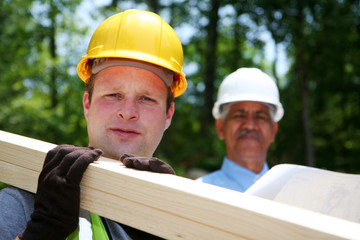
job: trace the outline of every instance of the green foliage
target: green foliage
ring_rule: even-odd
[[[75,63],[69,59],[76,57],[69,55],[60,57],[55,47],[67,46],[67,51],[71,52],[71,44],[59,42],[53,49],[50,44],[51,36],[51,30],[55,25],[59,38],[66,28],[67,37],[75,36],[79,32],[74,23],[67,22],[79,1],[53,1],[49,2],[43,1],[25,0],[27,1],[1,1],[0,6],[0,18],[7,21],[1,21],[0,34],[3,43],[0,47],[1,60],[0,69],[0,99],[1,103],[0,122],[0,129],[55,143],[69,143],[83,145],[87,145],[86,128],[81,106],[83,87],[81,82],[74,75],[70,75],[67,61],[72,62],[73,67]],[[57,94],[58,105],[52,105],[52,88]],[[51,84],[52,72],[56,75],[54,85]],[[56,18],[55,22],[50,21]]]
[[[357,158],[360,147],[354,143],[358,136],[359,98],[359,70],[353,67],[359,63],[360,36],[359,25],[359,1],[287,1],[280,4],[271,5],[266,2],[259,3],[263,8],[266,15],[257,17],[258,20],[270,27],[276,25],[279,29],[273,32],[273,36],[278,41],[288,42],[288,53],[294,60],[293,65],[286,77],[288,83],[281,92],[282,101],[285,107],[285,117],[280,123],[280,129],[276,144],[271,151],[271,162],[274,164],[278,162],[293,162],[305,165],[305,141],[303,125],[304,121],[309,121],[311,126],[313,147],[317,167],[347,172],[360,172],[360,164]],[[309,105],[307,107],[302,100],[304,88],[300,81],[301,78],[305,79],[308,90]],[[310,119],[303,119],[302,113],[306,107],[310,113]],[[280,12],[281,18],[272,18],[275,12]]]

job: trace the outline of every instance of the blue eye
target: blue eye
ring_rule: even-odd
[[[141,97],[141,100],[145,101],[154,102],[155,100],[149,97],[145,96]]]
[[[117,93],[110,93],[112,94],[108,94],[104,96],[106,98],[104,99],[113,100],[121,99],[121,95]]]

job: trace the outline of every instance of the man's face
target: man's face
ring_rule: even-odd
[[[238,102],[231,105],[225,121],[218,119],[216,121],[216,128],[220,139],[224,140],[226,145],[228,158],[232,160],[242,158],[259,158],[265,161],[267,152],[269,146],[275,139],[278,128],[278,123],[272,123],[269,108],[264,104],[259,102],[246,101],[242,102]]]
[[[105,157],[118,158],[124,153],[128,153],[148,157],[152,156],[160,141],[165,130],[169,127],[174,111],[174,102],[166,113],[167,88],[161,79],[153,73],[147,70],[128,66],[113,66],[105,69],[99,72],[96,76],[91,102],[89,102],[89,96],[88,92],[84,92],[83,102],[84,112],[87,122],[88,128],[89,146],[102,149]]]

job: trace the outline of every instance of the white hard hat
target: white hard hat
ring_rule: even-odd
[[[238,70],[232,73],[225,78],[221,84],[219,88],[217,101],[216,101],[212,110],[212,113],[215,119],[221,118],[221,106],[224,104],[242,101],[253,101],[266,103],[271,104],[275,106],[274,119],[273,119],[276,123],[282,118],[284,114],[284,110],[279,100],[279,93],[278,89],[274,80],[266,74],[260,70],[256,68],[239,68]]]

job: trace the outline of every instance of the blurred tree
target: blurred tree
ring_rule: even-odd
[[[283,162],[291,162],[335,170],[350,172],[359,171],[359,162],[356,157],[359,149],[352,144],[355,135],[358,136],[358,124],[353,121],[358,117],[359,93],[359,72],[352,67],[359,62],[359,28],[360,6],[359,1],[299,1],[295,0],[289,1],[280,0],[270,3],[259,1],[254,4],[260,9],[253,13],[254,20],[261,24],[266,25],[277,43],[285,42],[288,47],[287,52],[292,62],[291,68],[282,85],[284,86],[281,92],[282,100],[285,107],[285,117],[280,123],[279,134],[275,145],[272,149],[271,160],[272,164]],[[302,131],[298,131],[298,126],[303,126]],[[347,134],[354,130],[354,135]]]
[[[137,8],[156,12],[172,26],[179,35],[184,47],[184,70],[187,75],[188,89],[182,96],[176,99],[176,110],[171,127],[167,131],[155,155],[170,162],[181,176],[190,168],[201,168],[211,171],[219,168],[225,152],[224,144],[217,137],[211,112],[218,88],[225,76],[241,67],[258,67],[273,75],[280,87],[281,99],[285,109],[285,117],[279,122],[280,127],[276,142],[271,146],[268,158],[271,165],[285,162],[310,165],[346,172],[360,172],[360,163],[357,159],[360,149],[358,142],[360,131],[358,121],[360,113],[360,69],[356,67],[360,64],[360,0],[333,1],[327,0],[314,1],[282,0],[271,1],[220,0],[128,1],[111,0],[109,4],[90,10],[92,22],[85,25],[77,13],[85,11],[79,4],[89,4],[88,1],[51,0],[0,1],[0,79],[0,129],[56,143],[87,145],[86,123],[81,106],[83,84],[76,75],[76,65],[88,47],[83,38],[89,38],[86,27],[94,28],[93,23],[128,8]],[[279,75],[277,68],[277,48],[280,44],[286,47],[290,67],[285,76]],[[265,59],[265,46],[268,42],[262,38],[265,30],[270,33],[275,47],[275,61]]]
[[[0,16],[7,21],[1,21],[0,37],[3,43],[0,48],[0,53],[6,57],[1,59],[0,69],[2,110],[0,114],[0,129],[56,143],[66,142],[70,143],[87,144],[86,134],[86,127],[81,108],[81,82],[69,72],[74,72],[75,64],[72,53],[76,53],[77,37],[84,34],[75,23],[74,17],[75,8],[81,1],[58,0],[45,1],[26,0],[28,1],[1,1]]]
[[[217,51],[218,39],[219,31],[218,33],[219,12],[221,0],[211,0],[209,3],[209,9],[203,13],[208,18],[208,23],[205,28],[206,33],[204,53],[205,60],[204,65],[204,75],[203,79],[205,84],[205,88],[203,109],[204,109],[202,121],[206,130],[210,122],[212,126],[212,116],[211,112],[214,102],[214,97],[215,93],[214,84],[216,78],[217,58]]]
[[[26,91],[23,80],[26,77],[32,74],[30,71],[24,71],[32,65],[25,59],[31,54],[31,45],[33,44],[33,40],[29,41],[29,36],[31,36],[36,24],[32,21],[29,9],[32,3],[32,0],[18,1],[14,0],[11,4],[6,1],[0,1],[0,40],[1,38],[0,52],[1,56],[0,61],[0,72],[1,76],[0,95],[0,101],[2,104],[2,109],[10,103],[13,99],[15,97],[19,95],[24,95]],[[23,7],[19,7],[20,3]]]

